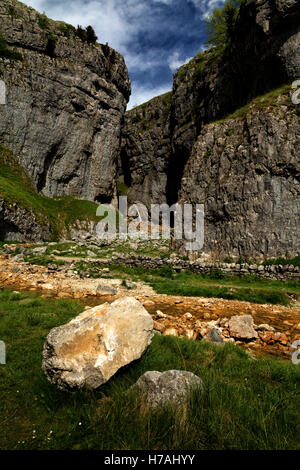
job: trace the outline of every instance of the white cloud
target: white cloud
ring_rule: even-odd
[[[160,87],[152,88],[145,86],[145,87],[137,85],[133,90],[133,93],[129,102],[128,107],[127,109],[131,109],[136,106],[146,102],[153,98],[154,97],[161,95],[171,90],[172,85],[168,85],[162,86]]]
[[[152,0],[156,3],[162,3],[166,5],[168,5],[172,4],[173,0]]]
[[[95,29],[99,42],[108,44],[122,54],[131,73],[142,72],[150,74],[147,80],[150,85],[142,85],[133,81],[132,85],[133,93],[129,106],[131,107],[135,104],[139,104],[167,91],[171,88],[171,84],[158,88],[155,82],[151,88],[151,77],[154,71],[162,65],[162,56],[154,50],[148,50],[131,47],[138,34],[145,30],[145,24],[154,21],[149,11],[151,7],[149,0],[23,0],[23,2],[41,12],[45,11],[48,16],[56,20],[62,20],[75,26],[80,25],[84,27],[90,24]],[[216,6],[220,6],[225,0],[192,0],[199,12],[200,20]],[[167,63],[172,72],[191,59],[176,51],[169,58]],[[152,0],[158,4],[172,5],[175,0]],[[170,74],[170,83],[172,78]]]
[[[96,0],[91,0],[84,4],[81,0],[75,0],[71,2],[66,6],[65,2],[58,3],[50,2],[46,0],[25,0],[26,4],[31,6],[41,12],[45,11],[48,16],[56,20],[62,20],[75,26],[79,25],[86,26],[90,24],[93,26],[98,36],[99,42],[104,43],[108,42],[111,46],[124,54],[126,52],[125,43],[135,31],[135,25],[130,23],[125,15],[122,14],[122,7],[119,0],[104,0],[100,3]],[[130,0],[126,2],[129,14],[135,4],[135,0]],[[138,7],[136,13],[140,15],[141,7]]]
[[[220,7],[224,4],[225,0],[192,0],[195,6],[199,11],[203,19],[208,17],[212,12],[214,9]]]
[[[184,59],[181,59],[180,57],[180,53],[177,51],[175,51],[168,59],[168,64],[171,71],[174,72],[181,66],[189,62],[192,58],[193,57],[188,57]]]

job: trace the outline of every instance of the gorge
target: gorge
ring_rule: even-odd
[[[299,183],[299,108],[291,100],[292,84],[300,75],[300,9],[298,0],[247,0],[241,6],[231,46],[221,56],[214,47],[200,53],[175,73],[172,91],[124,113],[130,94],[130,81],[123,57],[107,45],[89,44],[77,37],[75,28],[62,22],[53,21],[15,0],[3,0],[0,5],[0,29],[9,48],[22,58],[0,57],[1,78],[7,86],[7,104],[1,106],[0,143],[15,155],[19,164],[29,177],[34,191],[48,198],[71,196],[99,203],[115,203],[118,195],[127,195],[130,202],[141,202],[148,207],[153,203],[203,203],[205,207],[205,244],[200,255],[206,259],[220,260],[227,256],[264,259],[272,257],[298,255],[300,250],[298,233],[300,212]],[[25,210],[22,200],[15,195],[3,197],[0,215],[3,239],[28,239],[28,229],[24,229],[24,217],[16,217],[16,211]],[[41,229],[36,231],[36,241],[51,238],[51,226],[44,221]],[[32,210],[31,218],[37,226],[40,218]]]

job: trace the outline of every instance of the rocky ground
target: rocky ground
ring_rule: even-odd
[[[74,270],[74,258],[65,258],[66,264],[60,267],[54,265],[40,266],[24,262],[22,254],[11,256],[3,253],[0,262],[0,285],[18,290],[29,290],[45,296],[80,299],[86,309],[127,296],[134,297],[142,303],[154,320],[154,329],[160,334],[186,337],[190,339],[211,341],[220,344],[228,342],[236,343],[260,355],[275,354],[283,358],[288,358],[293,350],[289,347],[296,340],[300,340],[300,309],[296,303],[293,307],[255,304],[248,302],[209,298],[171,296],[156,294],[151,286],[143,282],[125,282],[120,279],[111,279],[105,278],[110,268],[104,267],[98,279],[91,279]],[[42,251],[43,247],[36,249]]]

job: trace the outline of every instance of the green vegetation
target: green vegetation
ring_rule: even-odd
[[[218,347],[210,344],[169,337],[155,336],[151,345],[141,359],[122,369],[107,384],[92,392],[67,393],[59,391],[47,381],[41,370],[43,344],[50,329],[65,323],[82,311],[82,305],[73,301],[46,299],[23,293],[18,294],[8,291],[0,291],[0,323],[1,339],[7,344],[7,364],[0,367],[0,449],[122,449],[126,450],[147,449],[167,450],[218,449],[300,449],[299,429],[300,417],[300,367],[289,362],[270,359],[252,360],[245,351],[233,345]],[[188,370],[202,378],[205,386],[205,394],[191,393],[187,407],[166,406],[155,411],[149,410],[142,396],[128,390],[145,371],[152,370],[162,371],[171,369]]]
[[[72,25],[65,23],[61,23],[57,26],[61,33],[62,32],[65,37],[69,38],[73,35],[74,37],[76,33],[76,28]]]
[[[161,94],[162,102],[163,106],[169,108],[171,106],[172,96],[172,92],[168,92],[166,93],[162,95]]]
[[[86,39],[87,43],[91,44],[95,44],[96,43],[98,38],[95,33],[95,32],[92,26],[88,25],[86,29]]]
[[[38,24],[41,29],[46,30],[49,28],[50,24],[50,22],[48,18],[44,12],[43,14],[39,15]]]
[[[300,295],[300,283],[292,280],[288,281],[266,280],[253,275],[227,277],[219,270],[213,270],[210,274],[202,275],[187,271],[176,273],[171,266],[167,265],[159,269],[153,269],[145,270],[144,266],[133,268],[122,265],[110,264],[110,273],[105,275],[101,273],[101,277],[127,279],[134,281],[143,281],[150,284],[156,292],[160,294],[203,297],[221,298],[231,300],[249,301],[254,303],[265,304],[265,303],[287,305],[290,303],[290,296]],[[98,262],[92,263],[88,263],[84,261],[79,261],[76,265],[76,270],[88,273],[91,278],[96,278],[100,277],[100,271],[103,266]]]
[[[51,31],[50,37],[53,37],[57,29],[66,37],[68,38],[72,37],[76,37],[80,38],[83,42],[87,42],[89,44],[95,44],[98,39],[92,26],[90,25],[84,29],[79,24],[76,29],[73,25],[63,22],[54,21],[48,18],[45,13],[39,15],[38,22],[39,27],[43,30],[47,31]],[[52,57],[54,55],[48,54]]]
[[[90,44],[94,44],[97,42],[97,38],[98,39],[92,26],[89,26],[85,29],[83,29],[79,24],[76,31],[76,36],[80,38],[81,40]]]
[[[22,54],[14,50],[11,50],[8,46],[6,41],[0,29],[0,59],[2,58],[14,60],[22,60],[23,58]]]
[[[77,220],[83,221],[86,220],[99,220],[96,216],[97,204],[89,201],[80,200],[74,196],[65,196],[52,199],[37,193],[28,176],[18,162],[15,156],[7,148],[0,144],[0,196],[8,203],[16,203],[21,207],[30,212],[34,213],[40,223],[45,225],[49,222],[51,228],[53,239],[58,239],[60,233],[71,225],[75,224]]]
[[[229,119],[242,119],[253,109],[261,109],[273,106],[275,108],[281,105],[286,105],[289,109],[293,110],[295,108],[292,103],[290,96],[291,84],[287,84],[279,87],[261,96],[255,98],[244,106],[238,109],[233,113],[215,122],[222,123]],[[279,102],[278,100],[279,96],[283,97]]]
[[[126,196],[128,194],[129,188],[126,184],[120,181],[117,181],[116,183],[118,196]]]
[[[219,53],[223,54],[224,50],[229,46],[230,46],[233,39],[240,6],[244,3],[244,0],[226,0],[222,8],[215,8],[212,13],[209,17],[207,21],[207,30],[208,38],[207,45],[216,47]]]
[[[24,257],[24,261],[28,262],[35,265],[42,266],[47,266],[51,265],[60,266],[64,265],[64,262],[62,260],[58,260],[51,256],[43,255],[25,255]]]
[[[12,5],[10,5],[7,7],[7,11],[9,15],[10,16],[12,17],[10,18],[18,18],[20,17],[19,13],[16,8]]]
[[[270,259],[263,262],[263,265],[267,266],[270,265],[280,265],[284,266],[288,265],[297,266],[300,268],[300,256],[297,256],[293,258],[282,258],[282,257],[275,259]]]

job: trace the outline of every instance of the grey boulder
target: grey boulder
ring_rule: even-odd
[[[186,402],[190,391],[196,389],[203,392],[204,388],[203,382],[199,377],[192,373],[187,371],[173,370],[163,372],[153,371],[149,371],[142,375],[131,389],[138,389],[144,393],[148,404],[151,409],[169,403],[181,404]]]

